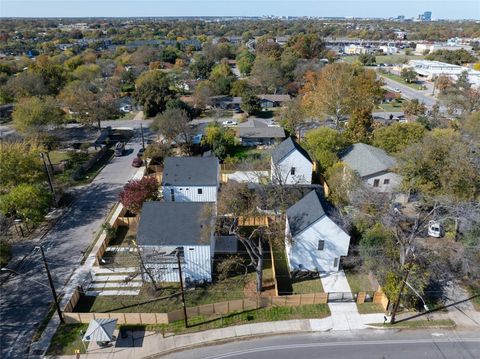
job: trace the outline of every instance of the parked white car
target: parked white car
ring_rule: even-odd
[[[428,225],[428,235],[432,237],[438,238],[442,237],[442,232],[443,232],[441,224],[437,221],[431,220]]]
[[[124,105],[120,107],[120,111],[125,112],[123,113],[128,113],[132,111],[132,106],[130,105]]]
[[[236,126],[239,124],[235,121],[231,120],[227,120],[225,121],[224,121],[221,123],[225,126]]]

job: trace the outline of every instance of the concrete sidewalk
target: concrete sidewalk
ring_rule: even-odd
[[[118,338],[112,347],[104,348],[97,347],[95,343],[90,344],[88,353],[81,355],[81,358],[109,358],[122,359],[147,358],[185,349],[226,341],[231,341],[251,337],[308,332],[322,332],[334,330],[334,324],[332,316],[321,319],[315,319],[295,320],[259,323],[248,324],[217,329],[182,335],[166,335],[150,332],[128,332],[128,338],[123,339],[119,335],[117,330],[115,334]],[[383,314],[380,320],[375,315],[370,315],[360,316],[365,324],[379,322],[383,321]],[[74,358],[76,356],[50,356],[49,358]]]

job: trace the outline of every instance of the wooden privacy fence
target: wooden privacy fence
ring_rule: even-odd
[[[250,299],[243,299],[214,303],[191,307],[187,307],[187,316],[191,317],[203,315],[206,316],[218,314],[225,314],[275,306],[280,307],[293,307],[301,305],[316,304],[327,304],[328,293],[313,293],[311,294],[306,294],[276,297],[262,296]],[[78,313],[65,311],[63,312],[66,323],[89,323],[92,319],[107,318],[118,319],[118,324],[167,324],[184,319],[183,310],[179,309],[168,313]],[[65,308],[74,308],[77,302],[70,301]],[[78,292],[72,298],[78,301],[80,295]]]
[[[240,312],[262,308],[273,307],[293,307],[302,305],[327,304],[329,293],[317,293],[281,296],[260,296],[256,298],[234,300],[208,304],[192,307],[187,307],[187,316],[192,317],[201,315],[206,316],[228,314],[234,312]],[[93,319],[106,318],[117,319],[119,324],[167,324],[184,319],[183,310],[181,309],[167,313],[81,313],[71,312],[77,303],[81,296],[80,291],[77,290],[65,307],[63,314],[67,323],[88,323]],[[388,299],[382,291],[376,291],[373,297],[373,303],[379,303],[386,310],[388,306]],[[363,303],[365,300],[365,292],[359,292],[357,296],[357,303]]]

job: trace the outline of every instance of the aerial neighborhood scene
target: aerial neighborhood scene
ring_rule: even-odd
[[[480,358],[480,5],[479,0],[394,2],[376,0],[178,1],[48,1],[2,0],[0,8],[0,358],[330,358]]]

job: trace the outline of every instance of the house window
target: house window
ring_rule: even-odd
[[[373,187],[379,187],[380,180],[379,179],[375,179],[373,183]]]
[[[295,175],[296,169],[295,167],[292,167],[290,171],[290,173],[292,176]]]
[[[173,187],[171,190],[170,188],[171,201],[175,201],[175,195]]]
[[[387,185],[391,182],[390,181],[389,179],[384,179],[384,180],[383,184],[386,185]]]
[[[323,250],[324,248],[325,241],[323,240],[319,240],[318,243],[318,250]]]
[[[202,193],[203,195],[203,189],[202,188],[198,188],[197,190],[197,194],[201,195]]]
[[[334,268],[337,268],[339,263],[339,259],[337,256],[334,260],[334,266],[333,264]]]

